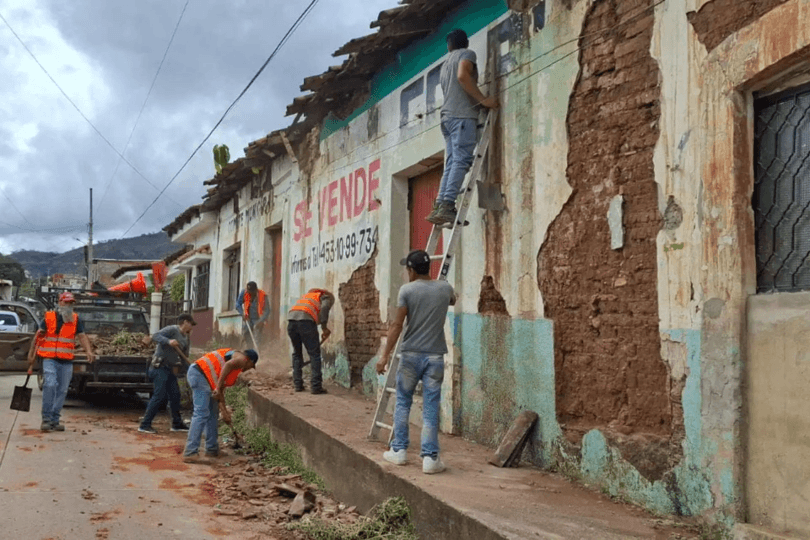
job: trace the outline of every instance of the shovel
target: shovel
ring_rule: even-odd
[[[249,331],[250,336],[253,343],[253,347],[254,349],[258,349],[257,343],[254,335],[252,327],[249,321],[247,321],[246,324]]]
[[[26,412],[30,411],[30,405],[32,393],[32,388],[28,388],[28,383],[31,375],[27,375],[25,382],[23,386],[16,386],[15,385],[10,407],[12,410],[16,410]]]

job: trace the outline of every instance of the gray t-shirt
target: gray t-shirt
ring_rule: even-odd
[[[458,49],[450,52],[441,69],[440,76],[440,82],[444,97],[441,113],[441,117],[478,119],[478,104],[464,89],[459,82],[457,76],[460,62],[467,59],[476,66],[474,70],[474,78],[476,82],[478,76],[475,52],[469,49]]]
[[[449,306],[454,297],[454,291],[451,285],[445,281],[418,279],[402,286],[399,292],[397,307],[406,307],[408,312],[400,352],[414,352],[434,354],[443,354],[447,353],[444,330],[445,321]]]

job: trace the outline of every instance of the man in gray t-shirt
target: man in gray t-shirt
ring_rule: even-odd
[[[472,163],[477,137],[476,128],[479,106],[496,109],[499,105],[495,97],[485,97],[478,87],[478,71],[475,53],[467,48],[469,44],[467,34],[462,30],[456,29],[447,34],[448,57],[442,66],[440,74],[440,82],[444,97],[441,113],[441,129],[446,143],[445,166],[437,198],[433,210],[426,219],[435,225],[449,228],[453,226],[456,214],[455,202],[464,179]]]
[[[400,263],[407,267],[409,282],[401,287],[398,298],[396,317],[389,330],[385,349],[376,367],[378,373],[384,373],[389,363],[392,351],[407,319],[407,324],[400,348],[400,361],[396,376],[396,406],[394,414],[394,435],[390,449],[382,455],[388,462],[403,466],[406,461],[406,450],[409,445],[409,430],[408,421],[415,388],[420,380],[423,385],[423,423],[420,455],[423,461],[423,473],[430,474],[441,472],[445,468],[439,457],[438,435],[439,417],[439,407],[444,370],[443,356],[447,351],[444,333],[444,326],[449,306],[455,304],[455,296],[452,286],[444,280],[437,281],[430,278],[430,258],[424,250],[414,250]]]

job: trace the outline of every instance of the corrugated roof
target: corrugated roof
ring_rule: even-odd
[[[211,187],[203,197],[204,202],[196,208],[200,211],[218,210],[237,192],[255,178],[252,168],[267,165],[277,156],[286,152],[283,136],[292,144],[299,144],[313,128],[320,125],[330,113],[343,119],[367,101],[373,76],[396,58],[398,52],[434,31],[450,11],[460,3],[456,0],[400,0],[400,6],[380,12],[378,19],[370,23],[370,28],[378,28],[377,32],[351,40],[332,54],[336,57],[348,55],[342,64],[328,68],[324,73],[306,78],[300,88],[311,93],[296,98],[287,108],[286,115],[298,115],[291,125],[250,143],[244,150],[245,156],[224,167],[222,171],[203,184]],[[193,218],[188,209],[164,229],[171,235]]]

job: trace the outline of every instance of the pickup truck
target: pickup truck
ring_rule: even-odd
[[[132,354],[100,354],[96,349],[96,361],[91,365],[87,360],[85,352],[77,343],[69,392],[80,395],[98,390],[119,390],[151,393],[153,386],[147,375],[153,349],[144,354],[145,347],[140,347],[140,351]],[[89,294],[73,291],[76,298],[74,309],[82,321],[86,334],[93,340],[94,335],[106,340],[124,330],[131,333],[149,334],[149,324],[146,315],[146,303],[121,298],[101,292]],[[14,310],[21,318],[20,332],[0,332],[0,373],[27,373],[27,355],[39,323],[31,310],[24,303],[5,301],[0,301],[0,311]],[[40,390],[42,387],[41,358],[37,358],[36,372]],[[52,299],[44,297],[46,305],[54,305],[55,295]]]

